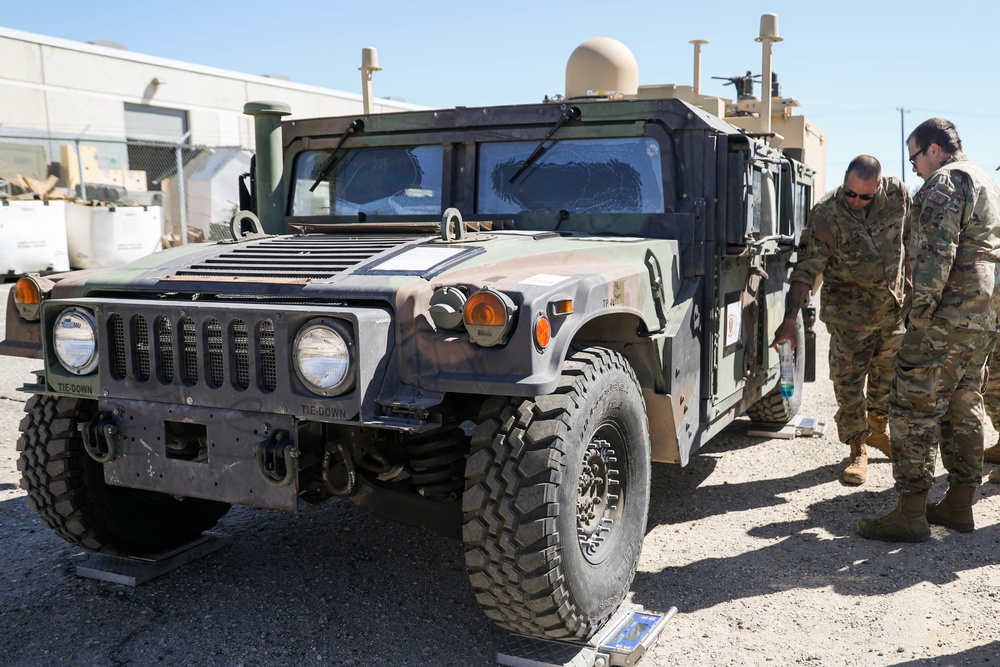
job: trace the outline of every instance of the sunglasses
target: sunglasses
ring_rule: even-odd
[[[923,154],[928,150],[929,146],[928,146],[921,149],[912,155],[909,156],[909,161],[911,166],[915,167],[915,161],[917,157]]]
[[[873,199],[876,193],[868,194],[860,194],[853,191],[845,188],[843,192],[845,197],[850,198],[858,198],[864,201],[869,201]]]

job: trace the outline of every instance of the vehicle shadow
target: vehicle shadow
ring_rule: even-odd
[[[41,655],[48,664],[122,665],[127,664],[197,665],[224,667],[285,664],[493,666],[503,633],[482,614],[470,586],[460,543],[376,517],[345,501],[332,501],[296,514],[236,507],[213,531],[233,538],[225,548],[135,588],[76,576],[73,556],[82,550],[66,543],[41,524],[22,496],[0,503],[0,528],[7,532],[0,553],[0,573],[11,585],[0,588],[0,608],[6,627],[5,665],[37,665]]]
[[[651,476],[650,508],[647,523],[647,532],[658,526],[682,523],[728,513],[784,504],[788,502],[780,495],[825,483],[838,476],[838,461],[787,477],[771,478],[742,483],[702,486],[717,467],[717,456],[703,455],[693,457],[685,468],[670,464],[654,464]]]

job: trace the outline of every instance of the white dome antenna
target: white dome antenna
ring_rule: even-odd
[[[591,97],[605,98],[616,97],[636,97],[638,90],[638,64],[632,52],[620,41],[606,37],[596,37],[588,40],[576,48],[569,58],[566,69],[566,97],[569,99]]]

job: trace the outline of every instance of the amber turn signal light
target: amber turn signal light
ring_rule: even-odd
[[[507,320],[507,308],[497,293],[485,290],[477,293],[470,297],[465,307],[464,314],[464,319],[467,326],[503,326]]]
[[[551,314],[558,316],[573,314],[573,303],[572,299],[565,299],[551,302]]]
[[[490,288],[486,288],[469,297],[463,312],[463,319],[471,341],[481,346],[488,347],[505,343],[507,334],[512,326],[515,309],[514,305],[510,298],[505,295]]]
[[[41,301],[51,289],[53,285],[52,281],[33,274],[21,278],[16,282],[13,292],[14,301],[20,315],[25,320],[34,321],[39,319]]]
[[[32,305],[36,305],[40,303],[40,293],[37,284],[30,278],[23,277],[16,282],[15,289],[15,299],[17,304]]]

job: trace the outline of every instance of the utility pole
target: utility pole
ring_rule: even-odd
[[[905,129],[904,114],[911,110],[901,107],[897,107],[897,111],[900,111],[901,145],[901,155],[902,177],[903,182],[906,183],[907,161],[908,157],[907,152],[907,148],[905,138]]]

